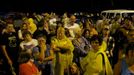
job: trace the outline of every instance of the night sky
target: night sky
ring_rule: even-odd
[[[33,12],[40,12],[47,11],[62,12],[67,12],[65,11],[69,12],[86,11],[91,11],[91,12],[95,11],[99,11],[109,9],[134,9],[134,0],[3,0],[3,3],[2,0],[1,0],[0,5],[0,11],[18,11]]]

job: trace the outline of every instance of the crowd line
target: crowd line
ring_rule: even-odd
[[[35,13],[22,13],[18,13],[10,14],[6,14],[4,17],[0,15],[0,75],[37,75],[134,75],[134,16],[122,17],[118,16],[107,19],[105,16],[99,15],[96,20],[89,17],[83,17],[79,18],[75,14],[64,13],[61,15],[54,13],[43,13],[39,14]]]

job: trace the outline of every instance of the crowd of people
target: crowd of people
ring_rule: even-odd
[[[0,70],[0,74],[5,75],[61,75],[134,75],[134,17],[130,16],[122,18],[117,16],[113,18],[108,19],[104,16],[100,16],[94,21],[91,17],[83,18],[78,18],[73,14],[65,13],[61,15],[54,13],[43,13],[39,14],[33,13],[17,13],[13,14],[9,14],[4,17],[0,17],[0,66],[1,66]]]

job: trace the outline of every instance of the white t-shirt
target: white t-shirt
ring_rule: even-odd
[[[80,26],[76,23],[72,24],[74,25],[69,25],[69,24],[64,27],[70,30],[69,31],[70,35],[74,38],[75,37],[75,33],[79,30],[80,30]]]
[[[25,50],[30,50],[30,51],[35,47],[38,45],[38,41],[35,39],[33,39],[29,42],[22,41],[20,44],[21,49],[23,50],[27,49]]]

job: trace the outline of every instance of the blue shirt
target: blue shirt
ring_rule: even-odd
[[[134,73],[132,73],[129,69],[128,71],[128,66],[125,59],[124,60],[123,58],[122,62],[121,66],[122,64],[121,71],[121,75],[134,75]]]

